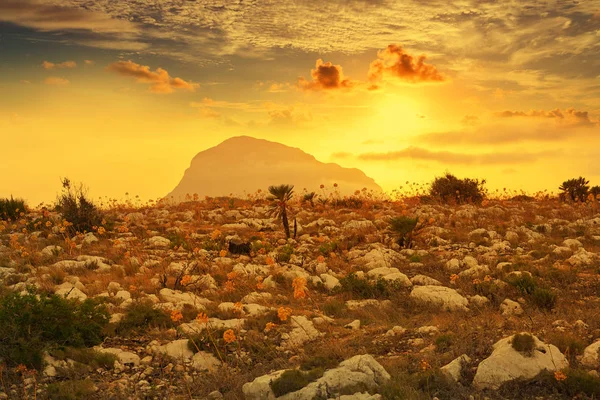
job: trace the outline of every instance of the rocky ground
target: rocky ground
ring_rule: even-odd
[[[113,353],[117,358],[102,366],[49,351],[43,371],[16,379],[3,378],[0,398],[52,398],[75,398],[314,399],[438,399],[597,398],[600,394],[599,361],[600,335],[600,214],[594,203],[571,205],[551,200],[527,201],[489,200],[481,206],[423,205],[413,198],[394,202],[364,200],[360,209],[291,204],[290,213],[298,222],[296,239],[286,239],[280,224],[269,216],[268,202],[239,200],[190,202],[175,206],[116,207],[105,211],[105,221],[92,233],[73,235],[59,213],[44,210],[32,211],[18,221],[0,222],[0,279],[7,290],[24,291],[31,286],[75,299],[102,298],[112,315],[102,344],[94,348],[99,353]],[[388,220],[403,215],[420,217],[412,248],[401,248]],[[49,389],[70,397],[52,397]]]

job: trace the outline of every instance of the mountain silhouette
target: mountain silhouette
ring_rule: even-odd
[[[270,185],[291,184],[295,186],[295,192],[300,193],[305,189],[318,192],[321,184],[325,185],[331,192],[334,182],[338,184],[337,191],[342,195],[351,195],[357,190],[365,188],[376,191],[381,191],[381,187],[357,168],[345,168],[333,163],[323,163],[301,150],[278,143],[246,136],[231,137],[216,146],[199,153],[193,158],[181,181],[167,197],[177,201],[183,201],[186,195],[198,194],[200,198],[207,196],[213,197],[233,195],[241,197],[261,189],[265,192]]]

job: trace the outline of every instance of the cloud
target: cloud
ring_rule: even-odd
[[[27,80],[20,80],[20,83],[25,84],[31,84],[31,81]]]
[[[476,126],[480,124],[480,121],[478,116],[470,115],[466,115],[462,118],[461,123],[462,125],[467,126]]]
[[[44,81],[45,84],[49,85],[62,86],[67,85],[70,83],[67,79],[59,77],[55,77],[51,76],[52,77],[47,77]]]
[[[307,80],[303,77],[299,78],[298,85],[301,88],[305,90],[321,90],[344,89],[352,88],[353,84],[350,80],[344,78],[342,67],[338,65],[334,65],[330,62],[324,63],[322,59],[317,59],[315,69],[311,69],[311,73],[312,81]]]
[[[569,108],[562,110],[557,108],[549,111],[540,110],[520,111],[504,111],[495,113],[496,116],[502,118],[524,117],[535,118],[545,118],[554,119],[557,123],[572,126],[596,126],[600,124],[600,121],[595,122],[591,120],[588,111],[578,111],[573,108]]]
[[[499,153],[501,152],[477,154],[459,153],[447,151],[434,151],[418,147],[411,146],[402,150],[389,152],[372,152],[359,154],[356,158],[363,161],[396,161],[406,159],[433,161],[448,164],[461,165],[470,165],[477,164],[486,165],[509,164],[534,162],[542,156],[550,155],[550,152],[530,153]]]
[[[72,68],[76,68],[77,66],[76,62],[74,61],[65,61],[61,63],[54,63],[47,61],[43,61],[42,66],[45,69],[50,70],[55,69]]]
[[[155,72],[151,71],[149,66],[145,66],[129,61],[119,61],[106,66],[106,70],[117,73],[123,76],[127,76],[135,78],[138,83],[147,83],[151,84],[149,90],[154,93],[171,93],[178,89],[190,91],[195,91],[199,86],[199,84],[186,81],[178,77],[172,78],[167,71],[161,68],[157,68]]]
[[[206,97],[200,102],[191,102],[190,105],[191,107],[200,108],[214,108],[231,109],[251,111],[261,110],[263,109],[258,106],[243,102],[232,102],[216,100]]]
[[[84,60],[84,64],[87,65],[93,65],[96,63],[92,60],[86,60],[88,59]]]
[[[268,112],[269,118],[268,124],[272,126],[297,126],[311,119],[310,115],[306,115],[298,112],[294,107],[290,107],[282,110],[273,110]]]
[[[380,83],[388,76],[396,78],[405,82],[413,83],[428,82],[441,82],[447,79],[439,72],[435,66],[425,63],[426,55],[421,55],[416,58],[404,51],[400,45],[391,44],[385,49],[378,52],[378,58],[371,63],[368,73],[368,79],[371,83],[373,88],[377,88]]]
[[[138,31],[137,27],[126,19],[113,18],[109,15],[100,12],[88,11],[83,8],[67,7],[55,5],[38,1],[26,0],[4,0],[0,2],[0,21],[6,21],[30,28],[46,31],[75,30],[81,30],[90,31],[98,33],[133,33]]]

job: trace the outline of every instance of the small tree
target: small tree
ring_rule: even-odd
[[[282,184],[278,186],[271,186],[268,188],[270,195],[268,199],[273,203],[272,207],[272,215],[282,222],[285,233],[287,238],[290,238],[290,231],[287,213],[287,205],[293,195],[293,185]]]
[[[600,193],[600,186],[594,186],[590,188],[589,193],[591,195],[592,195],[594,199],[599,199]]]
[[[579,201],[583,202],[586,200],[589,190],[589,181],[582,177],[566,180],[559,186],[559,190],[563,193],[558,194],[560,198],[563,202],[569,200],[574,202]]]
[[[481,180],[468,178],[460,179],[450,173],[446,173],[443,177],[437,177],[431,185],[430,192],[430,196],[437,198],[446,203],[449,202],[454,202],[458,204],[466,203],[470,202],[480,204],[485,196],[484,186],[486,182],[485,180]]]
[[[73,224],[73,228],[79,232],[91,232],[94,226],[100,226],[102,219],[102,215],[98,209],[88,198],[85,190],[82,184],[76,189],[73,188],[69,179],[65,178],[62,181],[63,191],[57,200],[56,209],[62,214],[65,219]]]
[[[313,207],[314,209],[314,201],[318,196],[315,192],[311,192],[309,193],[305,193],[302,199],[302,202],[309,202],[312,208]]]
[[[0,219],[9,219],[14,221],[19,218],[22,211],[24,214],[27,210],[23,199],[13,199],[12,195],[10,199],[0,199]]]

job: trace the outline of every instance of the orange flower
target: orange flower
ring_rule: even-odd
[[[225,342],[225,343],[229,344],[235,341],[236,341],[236,336],[233,330],[231,328],[223,333],[223,338]]]
[[[452,274],[450,277],[450,281],[453,283],[455,283],[459,278],[460,277],[456,274]]]
[[[434,218],[430,218],[428,222],[430,223],[428,224],[433,224],[435,222]]]
[[[206,313],[199,313],[196,318],[197,321],[202,324],[207,323],[208,323],[209,319]]]
[[[565,373],[561,371],[556,371],[554,374],[554,379],[555,377],[556,381],[563,381],[567,379],[567,377]]]
[[[422,371],[426,371],[426,370],[431,368],[431,366],[426,360],[422,359],[420,362],[420,368]]]
[[[175,311],[172,311],[170,317],[173,322],[177,322],[183,319],[183,316],[181,312],[177,310],[173,310]]]
[[[264,332],[268,332],[270,331],[277,326],[276,324],[272,322],[268,322],[265,327]]]
[[[225,251],[224,249],[220,251],[219,254],[220,257],[226,257],[228,253],[226,249]]]
[[[221,236],[221,232],[218,230],[214,230],[211,234],[211,238],[212,240],[216,240]]]
[[[274,265],[275,263],[274,259],[270,256],[266,258],[266,264],[269,265]]]
[[[278,312],[278,317],[281,321],[285,321],[292,315],[292,311],[291,308],[289,308],[279,307]]]
[[[106,229],[105,228],[101,226],[102,227],[99,227],[97,232],[99,233],[97,234],[104,235],[102,234],[106,233]]]
[[[257,282],[256,286],[257,290],[262,290],[264,287],[263,280],[265,279],[262,277],[257,277]]]
[[[477,278],[473,279],[472,283],[475,285],[477,285],[481,284],[481,280]]]
[[[181,284],[184,286],[186,286],[190,283],[192,278],[191,277],[190,275],[184,275],[181,280]]]
[[[293,280],[292,285],[294,289],[294,298],[298,299],[305,298],[306,296],[306,279],[302,277],[298,277]]]
[[[321,255],[317,257],[317,261],[318,263],[322,263],[325,262],[325,257],[322,255]]]
[[[493,279],[490,275],[486,275],[484,278],[484,281],[487,282],[491,282]]]
[[[225,284],[225,287],[226,291],[233,291],[235,288],[235,283],[231,280],[227,280]]]
[[[243,312],[243,306],[241,302],[236,302],[234,305],[234,313],[238,314],[242,314]]]

